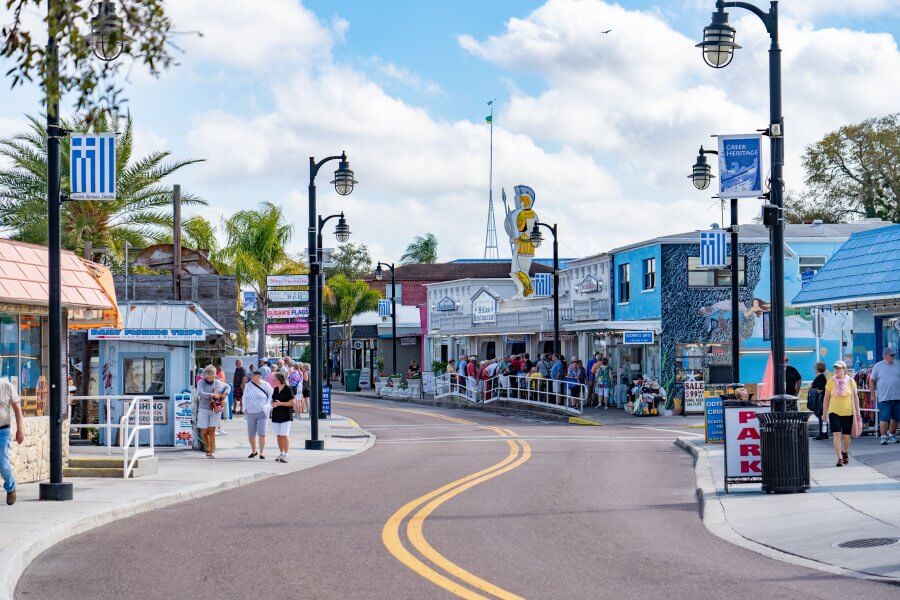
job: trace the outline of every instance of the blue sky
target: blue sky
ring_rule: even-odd
[[[322,180],[322,211],[346,210],[356,240],[366,242],[380,259],[396,259],[413,236],[433,231],[439,238],[441,259],[481,256],[487,207],[487,100],[495,97],[495,192],[525,182],[536,189],[539,217],[561,225],[564,254],[578,257],[648,237],[701,227],[718,220],[719,212],[709,194],[695,192],[685,178],[698,147],[714,133],[739,133],[766,126],[766,38],[760,22],[740,11],[731,11],[742,49],[731,67],[717,72],[704,66],[694,45],[714,6],[713,0],[633,0],[616,4],[593,0],[388,1],[348,0],[179,0],[168,5],[179,30],[203,30],[204,38],[179,37],[186,50],[180,65],[156,81],[134,68],[125,86],[141,150],[170,149],[178,157],[204,157],[208,162],[184,172],[177,182],[211,202],[205,214],[214,221],[265,199],[283,204],[299,232],[291,249],[303,247],[307,156],[347,150],[361,183],[354,195],[339,201]],[[786,0],[782,1],[788,187],[802,190],[801,156],[804,146],[843,124],[897,110],[900,93],[900,0]],[[0,136],[20,129],[23,113],[37,110],[37,90],[0,91]],[[749,200],[741,211],[748,221],[757,214],[758,203]],[[504,253],[502,206],[496,213]]]

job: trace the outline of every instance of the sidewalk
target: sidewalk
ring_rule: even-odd
[[[107,523],[143,512],[240,486],[270,477],[298,471],[364,451],[374,445],[374,437],[362,430],[351,420],[338,416],[320,421],[320,437],[325,440],[326,449],[320,452],[304,451],[304,441],[309,435],[309,419],[295,420],[292,428],[290,463],[276,463],[277,449],[273,435],[267,441],[266,460],[248,459],[249,447],[243,417],[223,422],[227,435],[217,437],[217,460],[206,459],[203,453],[184,449],[158,448],[159,474],[130,480],[91,478],[74,478],[74,501],[58,503],[38,501],[38,483],[17,486],[18,502],[13,506],[0,505],[0,600],[12,599],[18,579],[33,559],[57,542]],[[105,447],[73,447],[73,456],[105,454]]]
[[[732,486],[729,495],[724,493],[724,448],[720,445],[707,445],[700,439],[682,437],[675,443],[695,456],[695,472],[703,522],[711,532],[728,541],[778,560],[838,574],[877,579],[900,583],[900,541],[888,545],[864,548],[841,548],[837,544],[867,538],[900,538],[900,482],[857,460],[858,455],[870,460],[874,457],[900,459],[900,445],[880,446],[877,438],[865,437],[854,440],[851,447],[851,463],[837,469],[831,441],[810,441],[811,487],[806,493],[779,495],[762,493],[758,484]]]

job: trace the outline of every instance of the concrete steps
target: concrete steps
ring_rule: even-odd
[[[70,457],[67,465],[63,471],[64,477],[118,478],[123,478],[123,461],[121,457]],[[158,459],[154,457],[139,458],[131,474],[131,478],[158,474]]]

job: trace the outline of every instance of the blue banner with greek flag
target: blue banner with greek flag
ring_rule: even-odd
[[[548,297],[553,295],[553,283],[552,274],[548,273],[539,273],[534,275],[533,279],[534,285],[534,297]]]
[[[387,299],[380,299],[378,302],[378,317],[391,317],[391,301]]]
[[[114,133],[101,133],[97,134],[70,135],[70,189],[69,198],[75,200],[116,200],[116,142]]]
[[[700,266],[710,268],[722,267],[727,266],[727,233],[723,230],[713,230],[711,231],[705,231],[700,233]]]

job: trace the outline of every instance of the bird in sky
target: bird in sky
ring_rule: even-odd
[[[600,33],[607,34],[609,33],[613,30],[611,29],[603,31]]]

